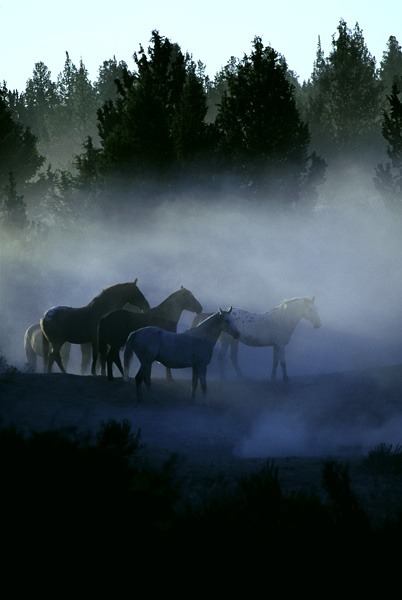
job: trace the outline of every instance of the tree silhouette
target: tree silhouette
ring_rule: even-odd
[[[308,149],[310,138],[307,124],[301,121],[295,102],[294,89],[287,76],[287,66],[283,58],[271,46],[264,47],[260,37],[255,37],[253,43],[253,49],[250,56],[245,55],[242,61],[226,72],[227,90],[224,90],[216,121],[219,138],[218,147],[220,155],[230,172],[237,175],[240,185],[250,193],[267,200],[280,199],[290,204],[300,198],[302,176],[308,169],[309,158]]]
[[[348,28],[346,22],[341,20],[338,26],[338,37],[332,39],[332,51],[327,59],[325,59],[319,41],[312,79],[312,84],[309,88],[309,107],[306,115],[309,123],[314,147],[327,159],[337,159],[349,164],[351,156],[356,160],[362,162],[383,147],[380,133],[381,85],[376,75],[375,60],[367,49],[362,32],[357,22],[353,31]]]
[[[384,110],[383,115],[382,132],[384,137],[388,143],[387,153],[390,161],[384,164],[378,164],[375,171],[374,182],[376,188],[380,193],[384,200],[387,206],[394,210],[402,211],[402,103],[399,97],[400,90],[394,82],[391,93],[388,96],[389,108],[389,112]]]
[[[26,212],[26,206],[23,200],[23,195],[18,195],[16,180],[12,172],[10,172],[8,178],[8,184],[5,186],[1,201],[1,221],[8,232],[14,233],[20,233],[28,227],[29,223]]]
[[[44,162],[44,157],[40,156],[37,150],[37,139],[28,128],[17,122],[13,118],[6,101],[6,98],[8,90],[3,86],[0,90],[0,190],[10,183],[10,173],[12,173],[17,185],[23,188],[26,184],[37,172]]]
[[[383,53],[383,57],[380,66],[379,75],[383,90],[383,110],[388,109],[388,97],[391,92],[393,84],[400,86],[402,79],[402,49],[398,41],[395,36],[390,36],[387,43],[387,50]]]

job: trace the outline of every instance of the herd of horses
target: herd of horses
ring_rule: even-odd
[[[273,347],[272,381],[276,378],[277,368],[281,364],[283,381],[288,381],[285,350],[298,323],[304,318],[316,328],[322,326],[313,297],[296,297],[284,301],[279,305],[263,313],[254,313],[231,307],[226,310],[219,309],[213,313],[203,313],[203,307],[190,291],[182,286],[158,305],[152,308],[135,281],[117,284],[104,289],[86,305],[81,307],[57,306],[48,309],[41,315],[39,322],[28,327],[24,336],[24,348],[27,361],[32,370],[37,370],[37,358],[42,357],[44,373],[51,373],[55,362],[62,373],[67,372],[71,344],[81,345],[81,374],[85,375],[90,368],[91,375],[96,375],[100,366],[100,375],[113,382],[113,364],[117,368],[124,380],[128,380],[130,363],[134,353],[141,364],[135,377],[137,400],[142,401],[141,387],[143,382],[151,396],[151,371],[153,362],[158,362],[166,367],[166,378],[172,380],[171,369],[192,368],[191,401],[195,398],[196,391],[199,381],[202,394],[206,399],[206,375],[216,342],[220,342],[218,357],[221,376],[225,376],[224,367],[225,357],[229,347],[231,351],[230,357],[237,375],[243,377],[238,361],[239,342],[252,347]],[[190,328],[178,334],[178,323],[184,310],[195,314]],[[124,349],[124,367],[119,355]]]

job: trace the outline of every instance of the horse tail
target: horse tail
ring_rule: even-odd
[[[128,336],[125,346],[123,356],[124,354],[124,364],[123,375],[124,381],[128,381],[130,367],[134,350],[133,349],[133,344],[135,335],[135,331]]]
[[[26,331],[24,335],[24,350],[27,362],[30,367],[33,371],[36,371],[37,359],[37,355],[35,351],[32,346],[31,339],[32,333],[37,327],[37,325],[31,325]]]
[[[44,332],[42,327],[42,338],[43,358],[43,365],[44,371],[46,374],[48,367],[51,347],[50,349],[50,343]]]
[[[100,358],[101,364],[105,364],[108,347],[107,336],[106,334],[105,323],[102,317],[99,321],[97,329],[97,345],[98,351]]]

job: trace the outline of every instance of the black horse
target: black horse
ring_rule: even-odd
[[[125,344],[130,333],[140,328],[152,325],[173,332],[177,332],[177,326],[183,310],[198,314],[202,312],[202,306],[189,290],[181,286],[181,288],[172,294],[157,306],[140,313],[129,312],[125,310],[114,310],[100,319],[98,329],[98,348],[101,366],[101,375],[106,375],[106,363],[108,380],[113,380],[113,364],[114,362],[123,377],[123,368],[120,356],[120,350]],[[172,375],[169,368],[166,372],[168,380],[172,380]]]
[[[138,307],[142,310],[149,309],[150,305],[138,287],[136,278],[135,281],[113,285],[105,289],[85,306],[77,308],[66,306],[57,306],[49,309],[40,317],[40,324],[45,340],[46,371],[51,373],[53,362],[57,362],[61,372],[66,373],[59,351],[65,342],[79,344],[92,343],[92,359],[91,374],[96,376],[96,365],[98,352],[97,337],[98,322],[101,317],[111,311],[122,307],[128,303]]]

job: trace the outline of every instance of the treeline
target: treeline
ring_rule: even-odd
[[[8,90],[5,81],[0,91],[0,173],[1,217],[7,229],[27,230],[57,223],[66,225],[131,207],[153,210],[163,190],[164,199],[175,198],[185,185],[198,202],[207,202],[224,190],[263,206],[309,210],[316,204],[319,187],[325,182],[327,170],[349,165],[367,168],[378,195],[388,206],[399,210],[402,206],[402,106],[400,96],[402,85],[402,50],[396,37],[390,36],[379,67],[365,44],[362,31],[357,23],[352,31],[341,19],[328,57],[324,56],[319,41],[311,78],[301,84],[281,54],[255,36],[250,52],[240,59],[232,57],[212,81],[205,73],[205,66],[180,49],[179,45],[153,31],[148,48],[134,53],[135,71],[130,71],[125,62],[114,59],[103,62],[96,81],[91,83],[83,61],[76,68],[67,52],[63,71],[54,82],[45,63],[37,63],[24,91]]]

